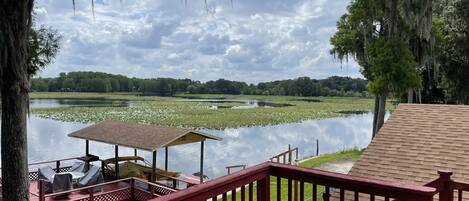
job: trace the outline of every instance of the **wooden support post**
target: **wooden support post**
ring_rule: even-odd
[[[60,161],[56,161],[56,173],[60,173]]]
[[[89,154],[89,140],[86,140],[85,142],[86,146],[85,144],[86,148],[85,149],[86,151],[85,152],[85,156],[88,156]]]
[[[262,179],[257,181],[257,201],[270,201],[270,176],[268,176]]]
[[[137,149],[134,149],[134,156],[137,157],[138,156],[137,151]],[[137,163],[139,161],[136,160],[133,162]]]
[[[149,182],[155,182],[156,180],[156,164],[157,150],[154,150],[152,156],[152,168],[151,181]]]
[[[200,183],[203,183],[204,173],[203,171],[204,167],[204,142],[206,140],[204,140],[202,141],[201,142],[201,147],[200,162]]]
[[[39,193],[39,201],[45,201],[45,185],[44,180],[40,179],[39,182],[39,187],[38,185]]]
[[[118,153],[118,145],[115,145],[115,175],[116,179],[119,179],[119,165],[118,156],[119,158]]]
[[[101,160],[101,167],[102,175],[105,176],[105,165],[104,161]]]
[[[316,151],[316,156],[319,156],[319,141],[317,138],[316,143],[317,144]]]
[[[85,156],[88,156],[89,154],[89,140],[86,140],[85,143]],[[85,169],[88,170],[89,168],[89,161],[87,161],[89,160],[85,161]]]
[[[165,146],[165,171],[168,171],[168,151],[169,151],[167,146],[166,148]]]
[[[298,148],[298,146],[295,150],[297,151],[295,151],[296,155],[295,158],[295,162],[297,162],[299,157]]]
[[[454,198],[453,191],[453,190],[451,186],[451,181],[452,183],[451,177],[453,173],[450,171],[438,171],[439,177],[440,175],[439,179],[442,185],[439,194],[439,201],[453,201],[453,196]]]

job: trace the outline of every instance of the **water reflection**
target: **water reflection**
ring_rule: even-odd
[[[234,129],[216,130],[205,129],[204,132],[222,137],[224,141],[207,141],[205,148],[205,172],[209,177],[220,176],[226,173],[225,165],[242,164],[253,165],[267,160],[272,156],[286,150],[289,144],[299,147],[300,158],[315,154],[316,148],[316,138],[320,143],[320,153],[327,153],[355,147],[364,148],[370,141],[371,137],[372,113],[352,115],[347,117],[319,120],[310,120],[299,123],[282,124],[284,125],[250,127]],[[87,124],[75,123],[67,123],[48,119],[44,119],[31,115],[28,121],[28,154],[30,162],[81,156],[85,153],[85,140],[70,138],[66,134],[87,126]],[[169,165],[170,169],[188,174],[198,172],[199,165],[200,143],[176,146],[169,149]],[[90,142],[90,153],[99,155],[102,159],[113,157],[115,147],[106,144]],[[164,150],[160,149],[157,158],[159,166],[163,168]],[[121,147],[119,155],[133,155],[133,149]],[[149,152],[140,151],[139,154],[149,160],[151,156]]]
[[[30,102],[30,107],[33,108],[45,108],[68,107],[85,107],[83,106],[90,107],[125,107],[129,106],[130,102],[131,101],[117,100],[94,99],[31,99]]]
[[[238,100],[218,99],[201,99],[189,98],[188,100],[184,100],[182,101],[193,102],[199,102],[220,103],[240,103],[245,105],[233,106],[211,106],[210,109],[247,109],[261,107],[284,107],[295,106],[291,104],[281,103],[274,103],[270,101],[262,100]]]

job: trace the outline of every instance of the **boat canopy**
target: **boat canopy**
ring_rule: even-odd
[[[160,148],[205,141],[206,139],[215,140],[221,140],[221,138],[198,131],[183,128],[165,127],[155,125],[110,121],[104,121],[68,134],[68,136],[78,138],[110,144],[123,146],[133,148],[141,149],[149,151],[154,151]]]

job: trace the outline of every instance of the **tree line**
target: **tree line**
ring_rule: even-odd
[[[225,94],[268,95],[307,96],[367,96],[367,83],[365,79],[335,76],[324,79],[312,79],[308,77],[300,77],[295,79],[281,80],[269,82],[263,82],[256,84],[249,84],[245,82],[233,81],[222,79],[204,82],[188,79],[161,78],[145,79],[105,73],[99,72],[71,72],[69,73],[60,73],[58,77],[52,78],[33,78],[31,81],[31,87],[32,91],[45,92],[137,92],[150,95],[171,96],[177,93],[204,94]]]

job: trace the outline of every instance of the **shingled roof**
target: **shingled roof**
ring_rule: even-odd
[[[371,177],[376,178],[409,182],[420,184],[426,184],[438,177],[437,170],[450,170],[454,172],[452,179],[459,181],[469,182],[469,106],[455,105],[402,104],[400,104],[364,152],[361,158],[358,160],[349,173],[350,175]]]
[[[68,136],[116,145],[120,145],[132,148],[137,148],[152,151],[162,147],[166,147],[183,144],[198,142],[208,139],[217,140],[221,140],[221,138],[198,131],[188,129],[168,127],[163,127],[155,125],[151,125],[132,123],[109,121],[105,121],[79,130],[69,134]]]

